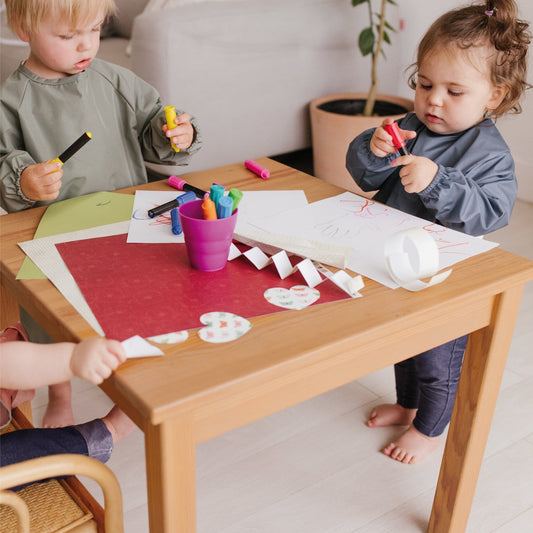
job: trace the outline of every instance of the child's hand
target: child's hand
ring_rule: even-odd
[[[376,129],[370,141],[370,150],[378,157],[384,157],[391,153],[395,153],[398,149],[393,145],[392,136],[383,127],[394,122],[392,118],[388,118],[383,121],[382,125],[377,128]],[[411,130],[406,130],[400,129],[400,131],[406,140],[416,138],[416,132]]]
[[[20,185],[22,193],[28,198],[34,201],[51,201],[58,197],[61,184],[61,180],[63,173],[60,162],[54,162],[48,161],[46,162],[27,166],[22,172],[20,179]]]
[[[176,127],[169,129],[166,123],[162,128],[166,135],[174,144],[179,149],[188,149],[192,143],[194,136],[194,130],[190,121],[190,117],[187,113],[183,113],[175,118]]]
[[[74,375],[97,385],[110,376],[113,371],[126,359],[126,354],[122,345],[118,341],[95,337],[83,341],[76,345],[72,353],[70,363],[70,367]]]
[[[435,162],[425,157],[410,155],[398,157],[391,164],[392,167],[403,166],[399,173],[402,185],[407,193],[418,193],[424,190],[434,179],[438,171],[438,166]]]

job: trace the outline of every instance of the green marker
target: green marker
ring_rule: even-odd
[[[228,195],[230,197],[233,199],[233,213],[237,208],[237,207],[243,196],[243,192],[238,189],[234,188],[231,188]]]

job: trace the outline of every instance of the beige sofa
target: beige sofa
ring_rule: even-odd
[[[358,76],[357,68],[363,61],[357,49],[357,37],[364,21],[359,22],[349,0],[174,0],[152,0],[147,8],[148,0],[117,0],[119,12],[113,26],[114,36],[102,39],[99,57],[128,67],[158,89],[165,104],[172,104],[196,116],[202,129],[204,147],[194,157],[187,171],[202,170],[247,159],[280,154],[311,147],[308,105],[313,98],[329,93],[366,90],[367,68]],[[28,52],[24,47],[10,47],[8,63],[4,62],[5,48],[2,44],[2,80]],[[171,169],[155,168],[169,174]],[[125,53],[129,46],[132,55]]]

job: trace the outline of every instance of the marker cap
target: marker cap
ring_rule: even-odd
[[[177,176],[171,175],[168,179],[167,183],[171,186],[179,190],[183,190],[183,185],[187,182],[181,178]]]
[[[245,163],[246,169],[247,168],[256,174],[263,179],[268,179],[270,176],[270,171],[267,169],[263,167],[253,160],[249,159],[246,159],[244,165]]]
[[[398,125],[395,121],[391,124],[385,125],[384,128],[392,137],[393,144],[398,149],[405,146],[405,140],[402,135]]]
[[[183,232],[179,216],[178,208],[176,207],[171,210],[171,217],[172,231],[175,235],[179,235]]]
[[[217,208],[217,215],[219,219],[228,217],[232,215],[233,209],[233,199],[228,196],[222,196],[219,200]]]

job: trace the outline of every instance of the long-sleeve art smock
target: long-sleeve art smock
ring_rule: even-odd
[[[191,119],[195,132],[194,140],[190,148],[176,153],[161,128],[165,122],[164,109],[157,91],[129,70],[95,58],[86,70],[78,74],[60,79],[45,79],[36,75],[22,65],[11,75],[2,87],[0,95],[0,195],[1,205],[8,213],[50,202],[35,202],[25,197],[20,188],[20,175],[26,166],[56,158],[85,131],[92,132],[92,139],[64,165],[61,189],[57,201],[100,191],[117,189],[146,183],[147,177],[144,161],[173,164],[187,164],[191,154],[200,147],[200,137],[195,120]]]
[[[400,128],[416,131],[417,135],[414,139],[406,141],[408,150],[414,155],[426,157],[438,164],[438,171],[434,179],[428,187],[419,193],[407,193],[401,183],[398,169],[391,169],[390,163],[397,156],[393,154],[383,158],[376,157],[370,150],[370,141],[375,129],[366,130],[351,142],[346,159],[347,168],[358,185],[365,191],[379,190],[387,182],[388,197],[383,200],[387,205],[419,217],[471,235],[482,235],[496,230],[508,224],[517,193],[517,185],[514,169],[514,162],[508,147],[492,121],[488,118],[462,132],[446,135],[433,133],[412,113],[398,121]],[[390,181],[386,181],[391,174],[396,174]]]

